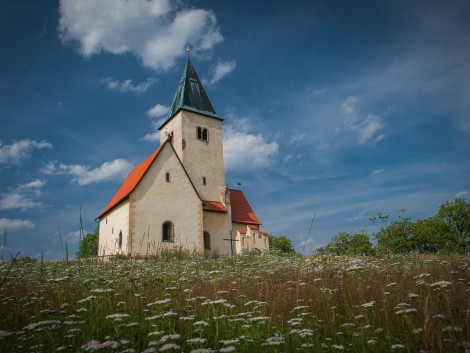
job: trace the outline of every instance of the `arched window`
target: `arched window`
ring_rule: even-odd
[[[207,128],[199,127],[197,129],[197,139],[205,141],[208,141],[208,130]]]
[[[204,233],[204,250],[211,250],[211,246],[210,235],[206,230]]]
[[[118,241],[118,246],[120,250],[122,247],[122,231],[119,232]]]
[[[162,241],[165,242],[173,242],[173,235],[174,231],[173,228],[173,224],[171,221],[167,221],[163,223],[162,228]]]

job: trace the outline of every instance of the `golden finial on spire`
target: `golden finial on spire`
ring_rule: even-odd
[[[188,60],[189,60],[190,53],[190,49],[189,44],[186,49]]]

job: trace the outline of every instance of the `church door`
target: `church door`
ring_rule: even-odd
[[[204,233],[204,250],[209,250],[210,252],[211,248],[210,235],[206,230]]]

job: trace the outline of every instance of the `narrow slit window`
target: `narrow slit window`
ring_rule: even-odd
[[[169,182],[167,183],[171,182],[171,177],[169,172],[166,172],[166,174],[165,178],[166,182]]]
[[[165,242],[173,242],[174,227],[172,222],[171,221],[167,221],[163,223],[162,228],[162,241]]]
[[[119,249],[123,248],[122,247],[122,231],[119,232],[118,243]]]
[[[206,179],[205,175],[202,179],[203,183],[203,185],[206,185]]]

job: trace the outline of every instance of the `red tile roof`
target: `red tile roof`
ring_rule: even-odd
[[[258,226],[256,225],[248,225],[249,228],[253,230],[258,230]]]
[[[231,210],[232,212],[231,216],[233,222],[252,224],[260,225],[261,223],[256,216],[241,190],[230,189]]]
[[[262,231],[261,234],[265,236],[268,236],[269,235],[268,232]]]
[[[163,147],[166,143],[166,142],[160,146],[149,156],[141,163],[134,168],[129,174],[111,199],[103,210],[98,216],[97,218],[101,218],[102,216],[113,208],[126,198],[128,197],[130,193],[134,190],[144,175]]]
[[[203,205],[203,209],[207,211],[213,211],[226,213],[227,211],[227,210],[224,205],[220,202],[214,201],[205,201]]]
[[[247,232],[243,230],[242,230],[237,231],[241,234],[246,234]]]

